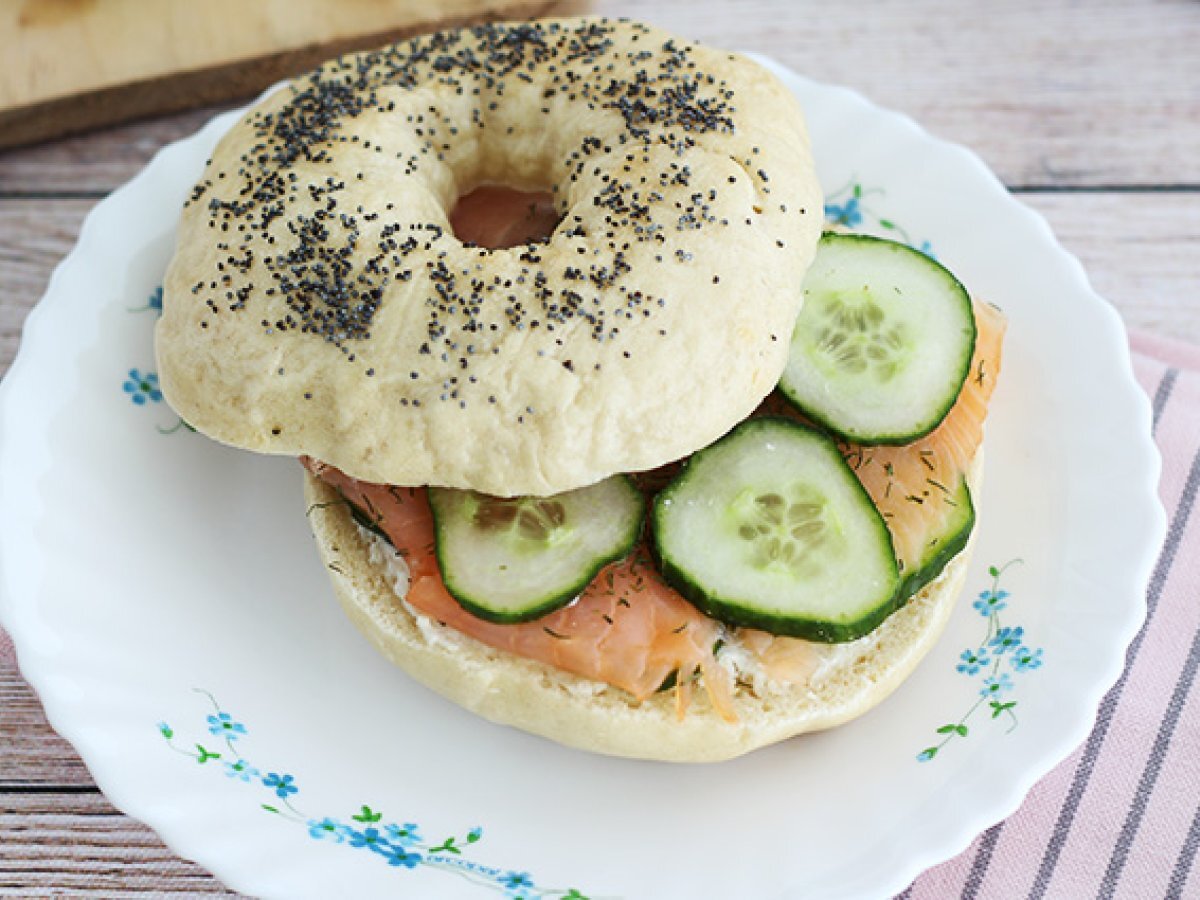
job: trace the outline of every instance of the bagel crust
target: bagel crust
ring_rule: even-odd
[[[641,703],[625,692],[486,645],[434,621],[402,601],[382,551],[387,542],[359,529],[337,490],[305,473],[305,491],[309,520],[322,561],[328,569],[337,596],[349,618],[385,657],[432,690],[489,720],[523,729],[569,746],[610,755],[675,762],[712,762],[732,758],[796,735],[830,728],[862,715],[894,692],[935,644],[947,624],[961,589],[974,540],[929,584],[868,636],[849,644],[816,646],[823,660],[807,684],[739,684],[732,699],[738,721],[726,722],[711,706],[704,691],[696,691],[685,717],[678,718],[673,693],[664,691]],[[970,481],[976,496],[982,468],[982,450],[974,462]]]
[[[822,228],[822,202],[800,109],[776,77],[745,57],[693,44],[642,24],[585,18],[485,25],[424,36],[371,52],[340,57],[258,102],[220,142],[184,208],[156,335],[160,380],[167,399],[188,423],[217,440],[259,452],[312,455],[360,479],[391,484],[466,487],[497,495],[552,494],[589,484],[614,473],[649,469],[706,446],[751,412],[779,379],[802,298],[800,286]],[[448,216],[457,198],[483,184],[550,190],[562,219],[548,241],[498,250],[465,245],[453,235]]]

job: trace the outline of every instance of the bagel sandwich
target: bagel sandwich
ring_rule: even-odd
[[[337,595],[349,617],[383,654],[424,684],[482,716],[594,752],[682,762],[719,760],[860,715],[901,684],[942,631],[962,582],[975,518],[983,418],[998,364],[1002,319],[927,273],[912,276],[953,297],[925,328],[949,346],[942,369],[917,373],[937,415],[910,409],[909,440],[873,445],[802,394],[807,373],[793,374],[805,283],[822,248],[822,202],[801,113],[788,90],[757,63],[634,23],[585,18],[495,24],[443,32],[335,60],[257,103],[222,140],[184,208],[155,340],[164,396],[197,431],[245,450],[303,457],[308,518]],[[818,304],[817,339],[849,384],[861,377],[909,385],[893,358],[910,357],[908,312],[845,310],[834,291]],[[457,200],[489,193],[535,207],[536,225],[500,221],[500,242],[476,234]],[[747,475],[722,520],[689,520],[696,491],[725,490],[732,472]],[[850,597],[847,614],[823,608],[828,592]],[[755,588],[743,597],[724,577],[740,571]],[[732,521],[731,540],[711,536]],[[796,451],[777,466],[777,447]]]

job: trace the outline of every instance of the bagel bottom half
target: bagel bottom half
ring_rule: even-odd
[[[936,579],[868,636],[851,644],[833,646],[810,684],[738,686],[733,699],[738,721],[729,724],[715,712],[703,690],[696,691],[684,718],[678,718],[673,692],[666,691],[641,703],[625,692],[483,644],[421,614],[397,597],[393,573],[373,543],[382,540],[360,530],[337,491],[305,472],[305,490],[311,528],[338,597],[350,619],[388,659],[434,691],[493,722],[515,726],[563,744],[605,754],[664,761],[703,762],[728,759],[799,734],[830,728],[862,715],[893,692],[934,645],[948,621],[964,580],[973,538]],[[979,486],[982,450],[972,466],[971,488]]]

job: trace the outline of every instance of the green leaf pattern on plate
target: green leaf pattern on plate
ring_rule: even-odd
[[[157,372],[151,371],[143,371],[137,368],[129,369],[122,381],[122,389],[135,406],[151,406],[163,403],[163,396],[159,387]],[[161,316],[162,308],[163,288],[161,284],[153,289],[144,303],[135,307],[125,307],[128,312],[137,314],[148,312]],[[195,432],[194,428],[179,416],[171,426],[155,425],[156,429],[160,434],[169,435],[182,431]]]
[[[292,798],[301,792],[294,775],[283,771],[257,768],[239,750],[249,733],[246,727],[221,707],[213,695],[205,690],[195,689],[210,702],[213,712],[206,717],[207,745],[196,740],[189,745],[177,740],[177,731],[167,722],[158,723],[157,732],[173,751],[230,778],[269,792],[271,803],[259,802],[259,808],[306,831],[310,839],[337,843],[354,850],[365,850],[396,869],[435,868],[454,874],[514,900],[589,900],[576,888],[550,888],[539,886],[529,872],[486,865],[466,858],[465,854],[483,839],[483,828],[475,827],[461,835],[451,835],[436,841],[426,840],[418,823],[386,820],[383,812],[363,803],[347,818],[312,816],[300,810]]]
[[[831,229],[873,232],[893,240],[900,240],[931,258],[937,259],[929,240],[916,241],[905,228],[890,218],[880,214],[872,207],[872,198],[882,196],[886,191],[882,188],[866,188],[856,179],[851,179],[846,185],[826,195],[824,209],[826,223]]]
[[[1010,593],[1001,587],[1002,576],[1012,566],[1022,561],[1015,558],[1001,567],[989,566],[988,573],[992,580],[991,586],[980,593],[972,607],[987,620],[987,631],[979,645],[962,650],[956,665],[956,672],[981,681],[976,701],[958,720],[939,726],[934,731],[943,738],[920,751],[915,758],[922,763],[932,760],[955,738],[967,738],[971,731],[967,723],[983,709],[990,713],[989,720],[1004,718],[1008,725],[1007,734],[1019,725],[1015,711],[1019,701],[1007,698],[1015,688],[1013,676],[1040,668],[1043,663],[1043,648],[1033,648],[1026,644],[1024,628],[1019,626],[1003,626],[1000,613],[1007,608]]]

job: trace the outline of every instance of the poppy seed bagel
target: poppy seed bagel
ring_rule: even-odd
[[[652,468],[709,444],[750,413],[774,386],[785,366],[792,329],[802,301],[800,286],[822,228],[822,202],[800,109],[776,76],[744,57],[690,43],[642,24],[584,18],[486,25],[431,34],[370,52],[339,57],[259,101],[222,139],[184,209],[155,339],[163,394],[190,425],[222,442],[261,452],[314,456],[369,482],[470,488],[501,496],[560,493],[618,473]],[[476,247],[456,239],[448,219],[456,198],[485,183],[550,190],[562,219],[548,241],[501,249]]]

